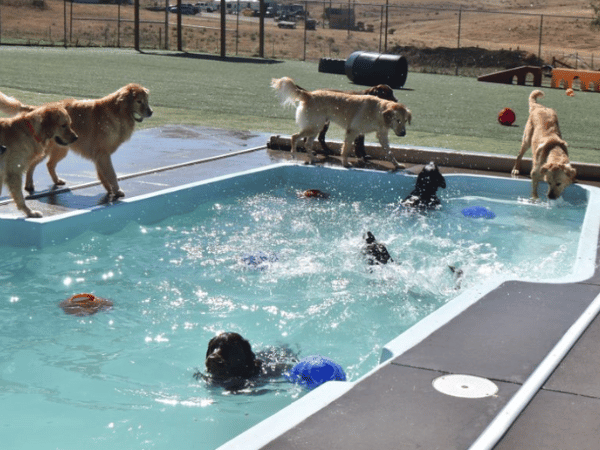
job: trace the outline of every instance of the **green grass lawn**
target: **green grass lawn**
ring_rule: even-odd
[[[290,76],[300,85],[308,89],[327,87],[342,89],[363,89],[352,84],[346,76],[319,73],[315,63],[288,61],[267,63],[259,61],[223,61],[213,57],[156,52],[143,54],[131,50],[0,47],[0,90],[23,101],[34,104],[67,97],[84,98],[101,97],[130,82],[138,82],[151,90],[151,101],[156,115],[144,122],[143,127],[155,127],[168,124],[185,124],[265,132],[275,134],[291,134],[297,130],[294,120],[294,109],[281,107],[269,86],[272,77]],[[514,155],[518,152],[528,109],[527,100],[532,87],[482,83],[473,78],[423,74],[410,72],[404,89],[396,91],[396,95],[413,113],[413,122],[403,139],[390,135],[392,144],[401,144]],[[559,115],[563,136],[570,146],[571,159],[582,162],[600,163],[600,150],[598,118],[599,93],[576,92],[575,98],[567,97],[562,90],[543,89],[547,96],[540,102],[555,109]],[[511,128],[498,125],[497,114],[504,107],[512,107],[518,119]],[[342,138],[341,131],[332,125],[329,138]],[[375,136],[368,136],[367,141],[375,141]]]

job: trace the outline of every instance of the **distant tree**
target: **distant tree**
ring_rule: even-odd
[[[590,23],[591,28],[596,29],[600,29],[600,0],[591,0],[590,2],[590,6],[593,10],[593,18],[591,24]]]

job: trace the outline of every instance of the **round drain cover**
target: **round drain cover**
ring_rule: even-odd
[[[455,374],[451,375],[444,375],[433,380],[433,387],[440,392],[447,395],[464,398],[483,398],[495,395],[498,391],[498,387],[490,380],[484,378],[468,375]]]

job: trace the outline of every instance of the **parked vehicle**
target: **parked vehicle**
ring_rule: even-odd
[[[181,14],[188,15],[194,15],[199,13],[200,12],[200,8],[195,5],[189,4],[181,4]],[[172,13],[177,13],[178,9],[177,5],[171,5],[173,6],[169,6],[168,11]]]

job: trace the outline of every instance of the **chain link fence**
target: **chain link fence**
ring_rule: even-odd
[[[164,0],[139,0],[139,10],[134,5],[116,0],[99,0],[107,3],[82,3],[63,0],[3,0],[0,4],[0,45],[30,45],[115,47],[132,48],[138,46],[140,50],[162,49],[236,56],[314,60],[326,57],[345,59],[356,50],[389,53],[408,48],[422,49],[421,55],[434,48],[452,50],[468,48],[495,50],[523,51],[550,64],[554,63],[576,68],[596,69],[600,67],[600,32],[590,29],[591,11],[588,17],[452,8],[421,7],[371,3],[307,1],[286,7],[265,1],[263,27],[261,32],[257,0],[228,1],[224,21],[219,11],[220,1],[182,5],[182,15],[177,15],[177,4]]]

